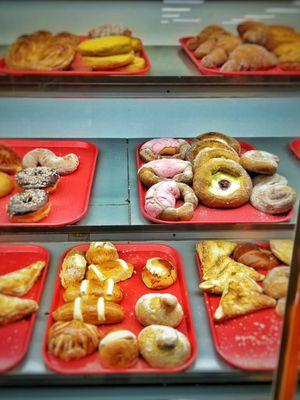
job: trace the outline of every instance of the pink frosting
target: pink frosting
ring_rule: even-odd
[[[147,191],[145,201],[145,210],[149,215],[153,217],[157,217],[165,208],[170,207],[175,207],[176,201],[180,196],[180,191],[176,182],[171,180],[167,181],[160,182],[154,185]]]
[[[154,160],[149,162],[145,164],[142,168],[152,168],[157,176],[164,178],[172,178],[176,175],[181,173],[187,168],[190,163],[186,161],[178,159],[173,159],[163,158],[165,159]]]
[[[186,142],[186,141],[182,139],[166,138],[159,138],[157,139],[153,139],[149,141],[148,141],[141,146],[141,149],[150,148],[153,152],[155,154],[159,154],[164,148],[169,147],[179,147],[181,144]]]

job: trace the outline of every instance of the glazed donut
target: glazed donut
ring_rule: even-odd
[[[241,147],[239,142],[234,138],[225,134],[216,132],[209,132],[197,136],[196,139],[200,141],[215,140],[220,142],[226,144],[231,147],[239,154],[241,153]]]
[[[211,149],[217,149],[215,148],[222,149],[227,150],[227,151],[232,153],[235,155],[237,155],[236,151],[231,147],[225,143],[215,140],[207,140],[201,141],[197,140],[192,143],[190,148],[186,153],[186,160],[190,161],[192,164],[198,154],[203,151],[207,151]]]
[[[49,201],[49,197],[47,193],[43,190],[39,189],[30,189],[12,196],[7,207],[7,211],[9,218],[12,222],[37,222],[44,218],[48,216],[51,208]]]
[[[205,164],[205,163],[211,159],[216,158],[221,158],[230,159],[238,163],[240,159],[238,155],[233,152],[226,150],[227,149],[218,148],[212,149],[214,148],[207,148],[202,151],[199,152],[194,160],[193,167],[194,171],[200,166]]]
[[[35,167],[33,168],[26,168],[16,174],[15,178],[18,185],[22,190],[31,189],[44,189],[46,192],[51,193],[57,188],[58,183],[60,179],[60,176],[57,171],[51,168],[47,167]]]
[[[192,166],[190,162],[178,159],[169,159],[165,158],[151,161],[143,165],[138,171],[138,176],[141,181],[144,185],[148,187],[152,186],[157,183],[167,179],[173,179],[178,182],[181,182],[187,184],[192,184],[193,175]]]
[[[23,158],[22,162],[24,167],[27,168],[32,167],[43,166],[55,169],[60,175],[65,175],[69,174],[73,172],[78,168],[79,164],[79,160],[76,154],[71,153],[66,155],[62,157],[56,156],[51,150],[40,148],[38,148],[28,152]]]
[[[166,138],[160,138],[158,139],[153,139],[144,143],[141,147],[139,152],[140,156],[143,161],[148,162],[156,159],[165,158],[174,158],[185,159],[185,155],[190,146],[188,142],[182,139]]]
[[[292,209],[296,201],[296,193],[293,188],[285,184],[278,183],[273,185],[258,185],[254,187],[250,198],[250,202],[252,206],[259,210],[268,214],[281,214],[287,212]]]
[[[145,210],[150,216],[164,220],[173,221],[190,220],[198,204],[198,200],[193,191],[189,186],[183,183],[178,183],[171,180],[160,182],[152,186],[147,192],[145,200]],[[175,208],[176,202],[178,198],[183,198],[184,202],[182,206]]]
[[[215,158],[208,161],[203,166],[198,168],[195,172],[193,182],[193,186],[196,194],[199,200],[209,207],[230,208],[238,207],[246,203],[250,197],[252,189],[252,183],[250,178],[246,171],[236,162],[228,159]]]
[[[265,151],[255,150],[250,150],[245,153],[241,156],[240,163],[247,171],[252,172],[271,175],[275,173],[277,170],[278,165],[280,161],[277,156]]]

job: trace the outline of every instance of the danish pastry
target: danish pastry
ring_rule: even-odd
[[[252,190],[252,183],[250,178],[246,171],[237,163],[228,159],[215,158],[210,160],[204,165],[199,167],[194,173],[193,184],[194,190],[199,200],[209,207],[230,208],[238,207],[244,204],[249,200]]]
[[[144,143],[141,147],[139,152],[141,159],[145,162],[147,162],[161,158],[174,158],[185,159],[186,153],[190,146],[188,142],[182,139],[166,138],[161,138],[157,139],[153,139]]]
[[[87,279],[92,280],[100,281],[100,282],[110,278],[116,283],[122,281],[129,279],[132,275],[134,271],[134,267],[132,264],[125,261],[121,259],[110,261],[106,261],[98,265],[93,264],[89,265],[87,275]]]
[[[62,268],[60,274],[61,284],[65,289],[72,286],[82,283],[80,282],[84,279],[87,265],[87,262],[84,256],[84,252],[81,250],[76,248],[69,251],[65,257],[62,264]]]
[[[174,368],[182,366],[190,357],[191,353],[191,347],[189,341],[185,335],[172,327],[159,325],[150,325],[142,330],[138,336],[139,349],[142,356],[152,367],[159,368]]]
[[[234,138],[225,134],[217,132],[210,132],[199,135],[198,135],[196,139],[200,141],[215,140],[220,142],[226,144],[231,147],[235,150],[237,154],[241,154],[241,146],[239,142]]]
[[[250,150],[243,154],[240,160],[241,165],[248,171],[257,173],[262,174],[267,174],[272,175],[276,173],[278,165],[280,161],[278,157],[275,155],[265,151],[255,150]]]
[[[254,186],[250,199],[250,203],[254,207],[260,211],[270,214],[281,214],[290,211],[293,207],[296,201],[296,193],[293,188],[285,184],[275,184],[273,185],[261,185]]]
[[[269,271],[263,283],[263,289],[265,294],[275,299],[278,299],[287,295],[288,285],[290,273],[290,267],[283,266],[277,267]]]
[[[113,243],[109,242],[91,242],[89,248],[86,253],[86,258],[90,265],[91,264],[102,264],[102,263],[107,261],[116,260],[119,258],[117,250]]]
[[[227,151],[232,153],[234,156],[238,156],[235,150],[230,146],[218,140],[211,139],[207,140],[198,140],[196,139],[191,145],[190,149],[187,151],[186,155],[186,159],[191,162],[193,163],[194,160],[198,154],[212,149],[218,149],[227,150]]]
[[[152,186],[157,183],[167,179],[172,179],[178,182],[180,182],[190,185],[192,182],[193,175],[192,166],[190,162],[178,159],[157,159],[149,162],[143,165],[138,171],[138,176],[144,185],[148,187]]]
[[[10,175],[12,175],[16,173],[22,169],[22,165],[20,157],[17,154],[13,149],[9,147],[2,144],[0,144],[0,171],[1,171]]]
[[[54,355],[54,356],[66,361],[82,358],[96,351],[100,339],[103,335],[96,326],[77,320],[72,320],[67,322],[63,322],[59,321],[54,323],[50,328],[48,334],[47,347],[49,353]]]
[[[108,36],[89,39],[83,41],[78,45],[77,50],[82,56],[97,57],[120,55],[123,54],[130,53],[132,49],[131,38],[127,36],[114,35],[112,36]]]
[[[293,250],[293,241],[291,240],[271,240],[270,243],[270,247],[273,254],[280,260],[285,264],[289,265],[290,266],[291,265]]]
[[[139,352],[137,338],[131,331],[127,330],[117,330],[110,332],[100,341],[99,348],[100,360],[102,364],[105,368],[129,368],[136,364],[138,357]]]
[[[164,259],[158,258],[152,258],[147,260],[146,264],[142,271],[142,279],[144,283],[148,288],[153,289],[164,289],[170,286],[176,282],[177,278],[177,270],[175,266],[170,262]]]
[[[154,324],[160,325],[164,325],[173,327],[177,327],[181,323],[183,316],[183,310],[176,297],[172,295],[167,293],[161,294],[153,294],[149,293],[151,294],[146,294],[139,298],[135,306],[135,314],[137,319],[142,325],[146,326]]]
[[[145,199],[145,211],[152,217],[168,221],[177,221],[190,220],[198,204],[198,201],[193,190],[187,185],[183,183],[179,183],[172,180],[165,180],[154,185],[147,191]],[[182,198],[185,203],[176,209],[176,201],[181,198]]]
[[[237,245],[233,253],[233,259],[240,263],[241,263],[256,269],[266,269],[268,270],[278,266],[280,263],[278,259],[274,256],[270,250],[261,247],[253,243],[243,243]]]
[[[21,299],[17,297],[8,296],[0,293],[0,326],[20,320],[32,314],[38,310],[38,304],[34,300],[28,299]]]
[[[227,149],[218,148],[212,149],[214,148],[205,148],[205,149],[199,152],[194,160],[193,165],[193,170],[195,171],[201,166],[207,164],[205,163],[211,159],[218,158],[220,158],[229,159],[238,163],[239,163],[240,159],[238,155],[233,152],[226,150]]]
[[[0,171],[0,198],[4,197],[11,193],[14,188],[14,185],[12,179],[5,173]]]
[[[124,318],[124,313],[123,309],[119,304],[109,301],[105,301],[103,297],[95,298],[97,297],[79,297],[75,299],[75,301],[64,304],[56,309],[52,314],[55,321],[70,321],[74,319],[77,320],[96,325],[108,324],[112,324],[122,322]]]

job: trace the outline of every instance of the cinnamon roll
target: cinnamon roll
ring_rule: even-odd
[[[281,214],[290,211],[293,207],[296,201],[296,192],[289,186],[285,184],[277,184],[273,185],[254,186],[250,199],[252,206],[259,210],[268,214]]]

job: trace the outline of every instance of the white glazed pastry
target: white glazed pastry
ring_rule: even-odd
[[[109,242],[91,242],[89,248],[86,253],[86,258],[89,264],[100,264],[106,261],[116,260],[119,258],[117,250],[113,243]]]
[[[146,264],[142,271],[142,279],[144,283],[148,288],[153,289],[163,289],[168,287],[174,284],[177,279],[177,270],[175,266],[170,262],[164,259],[158,258],[152,258],[147,260]]]

